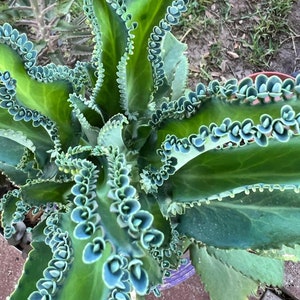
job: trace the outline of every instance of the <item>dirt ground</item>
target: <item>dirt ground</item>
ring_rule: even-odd
[[[252,73],[260,71],[277,71],[288,74],[291,74],[300,70],[300,0],[295,1],[293,5],[292,11],[288,18],[288,25],[285,32],[281,32],[279,36],[276,36],[278,50],[270,55],[265,54],[268,61],[268,65],[259,64],[259,62],[254,63],[249,62],[253,45],[251,45],[251,35],[254,27],[258,25],[260,20],[257,12],[259,4],[264,1],[242,0],[228,0],[229,5],[224,17],[224,3],[221,1],[216,1],[206,10],[204,18],[208,18],[210,22],[204,21],[197,26],[188,29],[179,33],[179,38],[184,42],[188,44],[188,54],[191,74],[190,79],[190,83],[193,87],[198,81],[205,82],[214,79],[225,80],[234,77],[240,79]]]

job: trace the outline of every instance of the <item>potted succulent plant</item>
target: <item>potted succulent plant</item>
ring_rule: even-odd
[[[95,37],[95,45],[90,62],[78,62],[73,69],[52,64],[41,66],[36,64],[36,50],[24,34],[4,23],[0,28],[0,168],[15,186],[1,199],[0,206],[5,238],[10,239],[16,234],[17,226],[28,212],[43,213],[39,222],[31,231],[33,248],[29,253],[22,277],[10,299],[129,299],[133,290],[141,300],[148,293],[159,295],[159,287],[163,280],[181,265],[184,253],[189,250],[192,263],[203,281],[212,299],[243,299],[257,288],[258,283],[281,285],[284,277],[284,260],[299,260],[300,204],[299,193],[300,137],[300,76],[283,80],[276,76],[259,75],[256,79],[246,78],[239,83],[235,78],[223,84],[214,80],[207,86],[199,83],[193,91],[186,88],[188,65],[185,54],[186,46],[178,41],[170,32],[172,25],[177,24],[187,5],[187,0],[147,0],[131,1],[103,0],[85,0],[83,8]]]

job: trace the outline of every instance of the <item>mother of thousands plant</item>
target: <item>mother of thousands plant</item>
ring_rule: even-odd
[[[16,187],[2,198],[0,205],[5,237],[10,240],[16,233],[16,226],[30,210],[43,211],[43,220],[32,230],[33,242],[22,276],[10,299],[129,299],[133,289],[141,300],[149,292],[159,293],[158,285],[183,262],[182,256],[188,249],[193,264],[200,275],[212,299],[243,299],[256,290],[258,284],[282,285],[284,276],[284,260],[300,260],[300,202],[299,193],[300,175],[300,78],[282,80],[275,76],[260,75],[256,79],[230,80],[224,84],[214,81],[207,86],[199,83],[193,91],[186,88],[188,64],[185,56],[186,46],[169,33],[187,7],[187,0],[85,0],[83,8],[95,37],[95,45],[90,62],[77,62],[75,69],[55,65],[39,66],[36,62],[37,53],[26,36],[7,24],[0,26],[0,168]]]

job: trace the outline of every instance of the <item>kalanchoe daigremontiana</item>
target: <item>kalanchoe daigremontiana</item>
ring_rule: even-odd
[[[90,54],[91,40],[92,36],[85,21],[86,18],[80,8],[82,1],[66,0],[57,1],[53,0],[9,0],[1,3],[0,14],[0,23],[8,22],[16,28],[25,30],[30,33],[30,37],[35,46],[38,51],[38,59],[44,63],[48,62],[63,63],[67,62],[70,64],[74,62],[76,56],[83,57]],[[68,50],[72,49],[72,56],[69,55]]]
[[[25,270],[11,299],[129,299],[133,289],[140,297],[150,292],[159,293],[158,287],[182,262],[182,254],[190,249],[191,260],[213,299],[243,299],[260,284],[283,285],[284,259],[299,260],[300,226],[299,172],[300,158],[300,78],[283,80],[275,76],[258,76],[255,80],[247,78],[239,82],[234,78],[223,84],[213,80],[207,87],[200,82],[193,91],[186,88],[188,64],[185,56],[186,46],[178,41],[170,32],[172,25],[177,24],[189,1],[125,0],[85,0],[83,8],[95,36],[95,45],[90,62],[77,62],[74,69],[52,64],[42,67],[36,64],[36,52],[26,36],[7,24],[0,26],[0,168],[13,183],[15,188],[7,193],[0,202],[4,232],[7,240],[16,235],[16,225],[21,223],[28,212],[44,212],[41,221],[32,230],[32,249],[25,265]]]

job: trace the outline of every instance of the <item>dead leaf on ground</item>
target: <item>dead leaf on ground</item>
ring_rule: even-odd
[[[227,51],[227,53],[231,58],[235,59],[239,58],[239,55],[235,52],[231,51]]]

